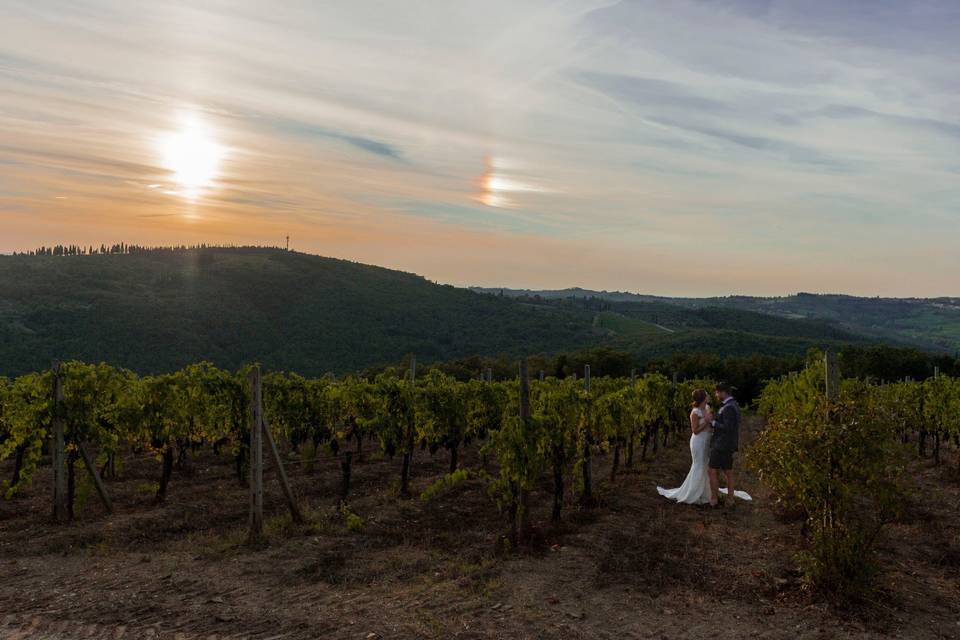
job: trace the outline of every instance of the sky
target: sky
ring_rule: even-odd
[[[667,295],[787,294],[800,291],[892,296],[960,296],[960,3],[955,0],[665,0],[654,1],[534,0],[275,1],[6,0],[0,4],[0,253],[53,244],[170,243],[283,244],[289,234],[291,248],[419,273],[434,281],[462,285],[558,288],[572,286]]]

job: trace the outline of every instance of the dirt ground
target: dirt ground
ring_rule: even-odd
[[[395,497],[400,461],[371,456],[354,466],[351,509],[364,520],[361,531],[350,531],[336,506],[340,466],[328,458],[313,465],[291,460],[289,477],[312,522],[302,526],[291,525],[272,472],[267,472],[268,543],[254,550],[245,544],[248,493],[231,476],[231,459],[204,451],[191,461],[189,471],[175,470],[167,504],[157,507],[152,499],[161,464],[146,456],[127,456],[121,479],[106,482],[117,509],[108,517],[92,492],[74,523],[55,527],[49,522],[51,474],[49,467],[39,470],[32,488],[12,501],[0,501],[0,638],[513,638],[960,638],[960,484],[952,451],[939,470],[923,463],[917,470],[919,490],[904,521],[891,526],[882,542],[882,571],[874,600],[852,610],[836,610],[803,592],[792,557],[799,545],[799,523],[778,516],[772,497],[747,473],[740,484],[756,498],[733,509],[711,510],[671,504],[656,495],[656,484],[679,485],[690,463],[685,443],[675,442],[647,462],[609,482],[610,455],[595,458],[601,506],[587,511],[568,506],[562,531],[546,528],[551,498],[547,484],[532,497],[542,542],[535,549],[505,552],[498,544],[506,523],[477,476],[430,501]],[[445,453],[417,452],[414,486],[418,493],[442,476],[449,463]],[[481,465],[476,449],[462,455],[462,465],[475,471]],[[0,465],[0,478],[12,473],[9,461]]]

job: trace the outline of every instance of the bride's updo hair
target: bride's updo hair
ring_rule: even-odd
[[[701,388],[697,388],[692,393],[692,405],[694,408],[697,407],[705,401],[708,397],[707,392]]]

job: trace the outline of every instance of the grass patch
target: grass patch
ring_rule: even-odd
[[[435,482],[430,485],[421,493],[420,498],[422,502],[428,503],[440,497],[465,484],[470,477],[469,472],[465,469],[459,469],[451,473],[445,475]]]
[[[341,516],[343,517],[347,529],[352,532],[359,533],[363,528],[364,524],[363,520],[359,515],[352,511],[350,507],[346,503],[342,503],[340,509]]]

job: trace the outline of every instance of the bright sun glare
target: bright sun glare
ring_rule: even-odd
[[[173,174],[172,178],[179,188],[174,192],[190,200],[195,200],[203,190],[212,187],[219,172],[219,168],[223,155],[223,148],[215,140],[207,127],[195,116],[184,117],[180,130],[167,134],[160,139],[159,144],[162,166]]]

